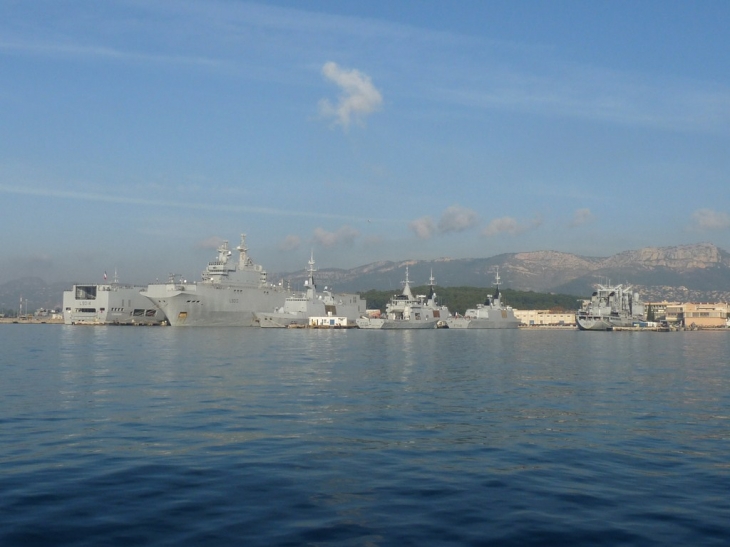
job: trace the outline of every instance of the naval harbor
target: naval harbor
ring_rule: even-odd
[[[728,310],[727,303],[717,304],[663,301],[643,302],[637,288],[629,284],[612,284],[607,278],[593,284],[593,292],[588,298],[568,297],[574,303],[564,303],[556,309],[517,309],[503,301],[499,266],[492,268],[494,279],[493,290],[470,305],[452,289],[442,289],[449,295],[444,303],[437,295],[433,267],[426,287],[414,289],[407,263],[400,271],[402,290],[390,292],[386,300],[368,292],[336,292],[332,286],[318,287],[314,253],[309,256],[302,288],[294,289],[291,282],[282,280],[272,282],[263,266],[254,262],[248,252],[245,235],[241,235],[240,244],[232,250],[226,241],[217,248],[217,256],[206,265],[198,282],[189,282],[180,276],[171,275],[167,282],[138,285],[120,284],[115,270],[112,282],[97,283],[75,284],[64,292],[60,313],[42,309],[30,315],[26,299],[23,313],[23,297],[16,317],[0,317],[0,323],[63,323],[71,325],[169,325],[179,327],[208,326],[225,326],[269,328],[452,329],[575,328],[591,331],[652,330],[663,331],[685,329],[728,328]],[[370,309],[367,305],[371,296],[375,302]]]

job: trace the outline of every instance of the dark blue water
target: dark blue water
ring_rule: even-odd
[[[86,327],[47,325],[1,325],[0,334],[0,545],[575,545],[727,545],[730,538],[730,332],[646,333],[589,333],[573,331],[414,331],[410,332]]]

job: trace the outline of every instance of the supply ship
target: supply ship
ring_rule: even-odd
[[[597,330],[602,331],[611,330],[615,327],[627,327],[632,326],[634,322],[643,321],[645,312],[644,307],[637,292],[633,292],[633,286],[612,285],[599,285],[591,297],[576,314],[576,322],[580,330]]]

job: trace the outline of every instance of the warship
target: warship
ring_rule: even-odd
[[[267,274],[261,265],[255,264],[249,256],[245,241],[245,234],[241,234],[241,244],[236,249],[240,254],[237,262],[231,260],[232,253],[226,241],[217,248],[218,257],[207,264],[200,282],[189,283],[178,279],[172,274],[167,283],[151,284],[141,293],[157,305],[165,314],[170,325],[175,326],[232,326],[249,327],[258,326],[256,314],[283,306],[287,297],[292,296],[292,292],[281,283],[277,285],[267,282]]]
[[[140,293],[146,287],[120,284],[115,271],[113,283],[93,284],[74,284],[71,290],[63,291],[63,313],[64,323],[70,325],[84,324],[97,325],[119,324],[124,325],[151,325],[162,324],[166,319],[164,314],[156,305]]]
[[[355,326],[355,322],[366,310],[366,302],[357,294],[334,294],[325,287],[323,293],[318,293],[314,278],[315,264],[312,252],[309,259],[307,272],[308,276],[305,282],[306,292],[287,297],[282,307],[278,308],[272,312],[255,313],[260,326],[264,328],[283,328],[307,326],[312,317],[329,318],[333,325]]]
[[[464,315],[451,317],[447,319],[446,323],[449,328],[489,329],[515,329],[519,327],[520,320],[515,317],[513,309],[502,304],[499,290],[500,282],[499,273],[497,269],[496,278],[496,290],[494,295],[489,295],[483,304],[477,304],[476,308],[467,309]]]
[[[450,314],[447,306],[437,305],[436,293],[434,289],[435,281],[432,273],[430,279],[430,293],[427,297],[423,295],[414,296],[411,290],[407,266],[402,294],[392,296],[386,307],[385,317],[378,317],[362,316],[356,322],[358,327],[364,329],[428,329],[443,325]]]
[[[576,322],[580,330],[595,330],[602,331],[611,330],[615,327],[630,327],[636,322],[644,320],[644,306],[639,297],[638,293],[632,291],[633,287],[620,285],[614,286],[597,284],[597,290],[593,292],[591,297],[576,314]]]

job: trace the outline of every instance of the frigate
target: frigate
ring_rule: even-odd
[[[241,244],[236,249],[240,254],[237,262],[231,259],[232,253],[226,241],[217,248],[218,256],[206,266],[200,282],[189,283],[171,275],[167,283],[151,284],[141,293],[162,309],[171,326],[234,326],[247,327],[258,326],[255,314],[268,311],[284,305],[286,298],[294,294],[281,283],[275,284],[268,282],[266,272],[261,265],[255,264],[249,256],[245,241],[245,234],[241,234]]]
[[[436,294],[434,289],[435,281],[432,273],[430,279],[430,295],[413,295],[411,287],[407,267],[406,267],[404,286],[401,294],[393,295],[386,306],[385,317],[379,317],[363,316],[357,320],[357,327],[364,329],[426,329],[435,328],[444,322],[450,316],[448,307],[438,304]]]
[[[305,282],[306,291],[287,297],[283,305],[271,312],[255,313],[260,326],[265,328],[274,327],[282,328],[307,326],[311,318],[329,318],[331,321],[318,321],[318,325],[331,323],[335,325],[354,326],[356,321],[366,310],[366,302],[357,294],[341,293],[335,294],[325,286],[323,293],[318,292],[314,279],[315,263],[312,252],[309,259],[307,272],[308,276]]]
[[[630,327],[636,322],[644,321],[644,305],[640,299],[639,294],[633,291],[633,287],[620,285],[614,286],[597,284],[597,290],[593,292],[591,297],[576,314],[576,322],[580,330],[597,330],[602,331],[611,330],[615,327]]]
[[[464,316],[456,315],[447,319],[447,327],[452,328],[487,329],[515,329],[519,327],[520,320],[515,317],[513,309],[509,306],[503,305],[501,299],[499,288],[500,284],[500,279],[498,269],[496,275],[496,287],[495,294],[488,296],[483,304],[479,304],[474,308],[466,309]]]
[[[162,324],[166,319],[164,314],[156,305],[140,293],[147,287],[120,284],[115,271],[114,280],[110,283],[99,283],[74,284],[71,290],[63,291],[63,316],[65,324],[73,325],[80,324],[103,325],[110,324],[133,325],[147,325]]]

